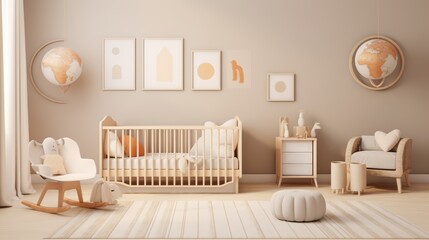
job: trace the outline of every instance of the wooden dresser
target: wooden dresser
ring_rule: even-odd
[[[318,187],[317,178],[317,138],[288,138],[276,137],[276,173],[279,187],[281,184],[283,179],[288,178],[309,178],[313,180],[316,187]]]

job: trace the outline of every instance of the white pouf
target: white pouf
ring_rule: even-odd
[[[303,222],[314,221],[319,219],[323,217],[326,211],[326,203],[324,198],[321,193],[317,191],[309,190],[303,190],[292,189],[288,190],[282,190],[274,193],[271,199],[271,209],[274,216],[280,220],[292,221],[297,222]]]

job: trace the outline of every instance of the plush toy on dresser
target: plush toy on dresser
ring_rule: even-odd
[[[281,128],[282,128],[284,129],[280,130],[280,133],[283,134],[284,139],[285,138],[288,138],[290,136],[288,127],[289,121],[289,119],[287,118],[285,118],[281,120]]]
[[[316,138],[316,130],[322,129],[321,128],[321,126],[319,122],[315,122],[311,130],[306,126],[305,127],[304,111],[300,111],[299,113],[298,122],[298,126],[294,126],[293,129],[293,133],[292,137],[299,138]],[[281,117],[279,122],[280,130],[280,135],[278,136],[286,138],[291,137],[289,133],[288,127],[289,119],[286,117]]]
[[[317,137],[316,136],[316,130],[321,129],[321,126],[319,122],[316,122],[313,126],[312,130],[311,128],[311,132],[310,136],[313,138]]]

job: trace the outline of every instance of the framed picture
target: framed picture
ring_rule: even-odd
[[[202,50],[200,51],[192,51],[192,68],[191,72],[192,76],[192,90],[221,90],[221,51],[217,50]]]
[[[183,38],[178,39],[143,39],[143,90],[183,90]]]
[[[103,64],[103,90],[135,90],[135,38],[131,38],[127,39],[104,39]]]
[[[293,73],[269,73],[267,77],[268,86],[267,87],[268,91],[267,95],[268,101],[295,101],[294,90],[295,92],[294,75]]]

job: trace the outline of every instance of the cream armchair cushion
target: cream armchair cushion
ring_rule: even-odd
[[[375,136],[361,136],[361,140],[360,149],[362,151],[382,151],[382,150],[379,146],[376,141]]]
[[[358,151],[360,152],[353,153],[351,157],[351,162],[356,163],[361,163],[366,164],[367,168],[376,169],[395,170],[396,168],[396,160],[395,158],[396,154],[395,152],[373,151]]]

